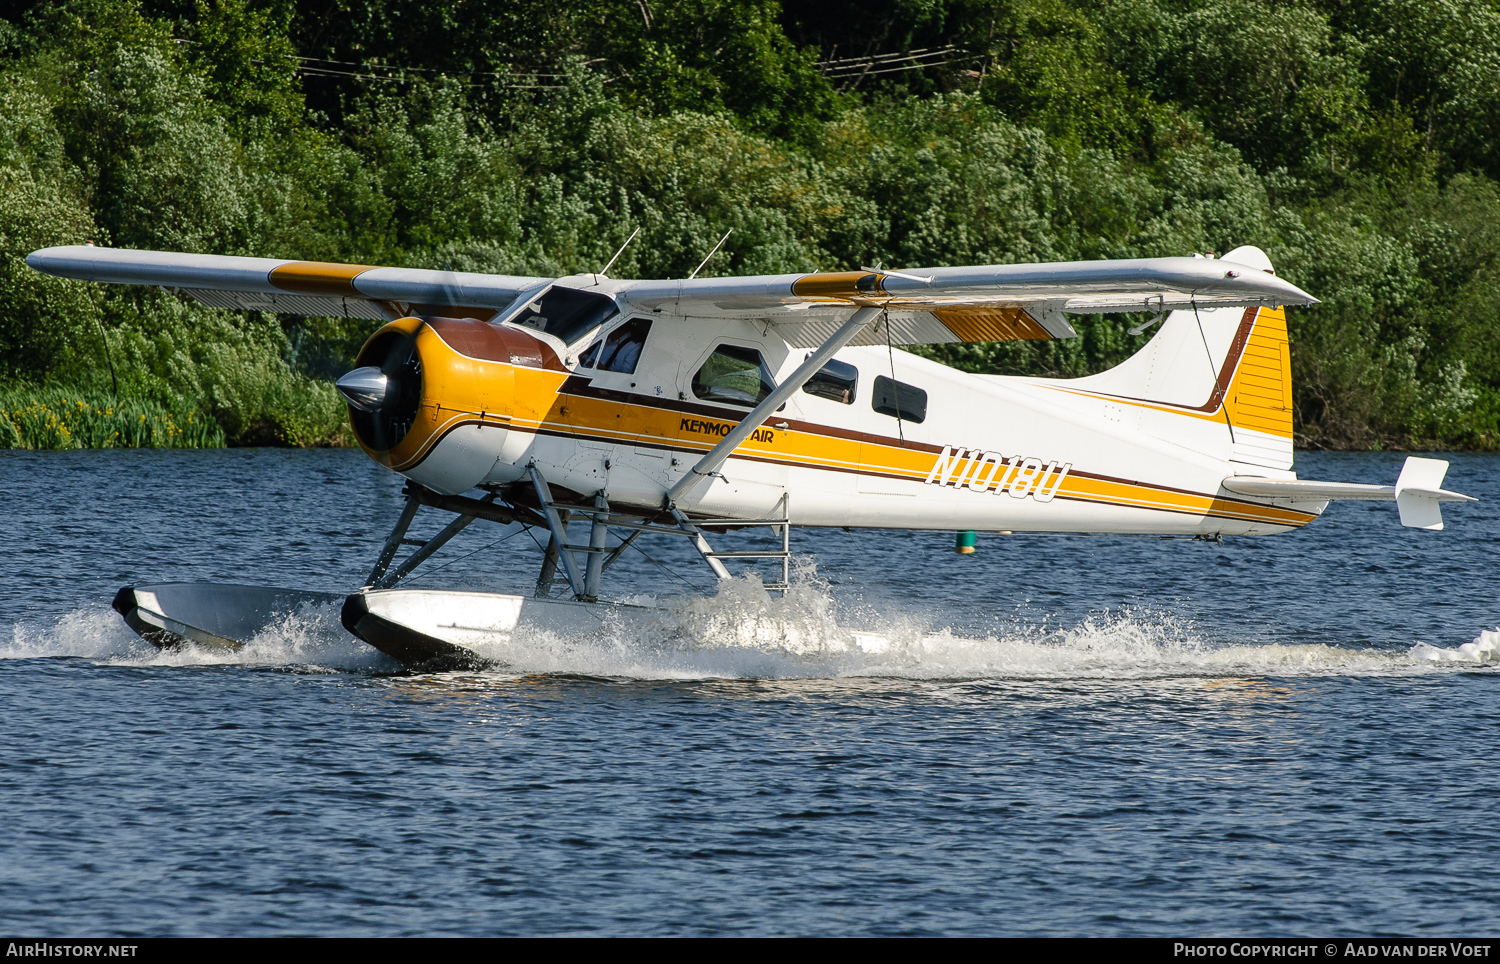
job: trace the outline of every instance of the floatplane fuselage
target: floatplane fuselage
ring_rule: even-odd
[[[1440,488],[1447,463],[1412,458],[1394,487],[1302,481],[1293,473],[1291,373],[1285,307],[1314,300],[1278,277],[1258,248],[1207,258],[639,282],[592,275],[538,279],[83,248],[38,251],[29,260],[37,269],[70,277],[177,287],[211,306],[391,318],[363,347],[354,370],[339,381],[357,441],[371,458],[410,480],[409,503],[363,589],[348,598],[345,625],[406,663],[484,647],[475,620],[502,636],[519,621],[526,597],[394,590],[395,584],[471,520],[545,526],[551,537],[532,612],[548,597],[558,570],[576,602],[598,599],[601,574],[630,540],[647,531],[688,536],[721,578],[729,571],[704,534],[747,523],[779,526],[784,581],[792,526],[1229,535],[1272,535],[1308,524],[1334,499],[1396,500],[1405,525],[1441,529],[1440,502],[1467,498]],[[1074,337],[1066,313],[1154,310],[1161,326],[1140,352],[1110,371],[1075,379],[976,375],[955,370],[896,347],[924,343]],[[143,602],[139,592],[116,604],[149,639],[230,639],[160,611],[162,590]],[[446,509],[458,518],[398,566],[395,554],[419,506]],[[442,631],[438,612],[462,611],[468,634]],[[587,543],[569,537],[569,520],[588,522]]]
[[[964,373],[894,348],[845,347],[710,474],[693,479],[692,467],[744,419],[756,395],[787,379],[807,355],[749,322],[731,321],[707,330],[681,318],[645,316],[615,328],[643,345],[609,370],[609,353],[518,328],[504,331],[478,320],[410,319],[389,325],[385,336],[416,355],[421,383],[395,417],[411,426],[388,448],[373,448],[365,439],[393,437],[367,429],[359,438],[372,458],[433,491],[454,495],[477,486],[526,482],[529,468],[538,468],[554,488],[644,511],[659,511],[669,490],[686,480],[693,484],[675,501],[692,515],[759,520],[779,512],[784,497],[795,526],[1268,535],[1305,524],[1324,508],[1320,501],[1275,505],[1223,491],[1221,481],[1249,468],[1259,477],[1290,478],[1291,423],[1289,408],[1257,409],[1256,457],[1282,443],[1287,453],[1275,466],[1233,462],[1235,446],[1223,401],[1208,387],[1197,405],[1153,403],[1092,389],[1088,379],[1061,381]],[[1224,334],[1233,339],[1245,327],[1281,376],[1277,355],[1286,356],[1285,320],[1280,310],[1233,309]],[[1227,373],[1233,389],[1249,377],[1231,361]],[[375,421],[362,412],[355,424]]]

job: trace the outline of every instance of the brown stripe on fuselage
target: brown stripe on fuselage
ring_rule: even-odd
[[[736,425],[747,413],[703,404],[593,387],[587,376],[575,374],[566,380],[559,393],[674,412],[700,415]],[[791,419],[777,421],[774,417],[767,422],[777,429],[785,422],[785,431],[858,442],[909,451],[940,453],[944,447]],[[1080,470],[1072,470],[1073,477],[1157,492],[1173,494],[1263,509],[1267,504],[1178,487]],[[737,450],[733,457],[773,464],[908,481],[921,481],[921,474],[880,471],[863,462],[853,466],[806,462],[796,457],[776,458]],[[675,451],[705,452],[712,445],[705,441],[681,439],[677,445],[637,437],[629,443],[638,447]],[[577,425],[563,430],[538,429],[537,433],[566,438],[582,438],[610,444],[627,444],[617,437],[591,434]],[[1191,514],[1199,510],[1171,509]],[[1105,500],[1102,504],[1122,504]]]
[[[1153,492],[1181,494],[1210,501],[1209,508],[1195,508],[1160,504],[1142,505],[1129,500],[1062,492],[1054,497],[1059,500],[1210,518],[1252,522],[1291,528],[1303,525],[1315,518],[1313,514],[1252,501],[1143,482],[1118,479],[1093,473],[1075,472],[1071,476],[1115,482],[1144,490],[1143,497]],[[868,467],[853,467],[807,463],[791,458],[772,458],[736,450],[732,459],[899,481],[918,482],[923,480],[911,475],[873,470]],[[512,425],[511,430],[528,434],[576,440],[581,439],[604,443],[700,454],[711,446],[686,444],[676,446],[646,441],[627,442],[609,436],[588,434],[584,432]],[[1268,509],[1282,511],[1294,517],[1290,519],[1266,518],[1263,513]]]
[[[1283,521],[1249,516],[1245,513],[1231,513],[1227,510],[1215,511],[1213,507],[1228,500],[1214,499],[1209,509],[1202,510],[1155,505],[1149,506],[1137,505],[1103,498],[1061,493],[1055,496],[1056,501],[1067,501],[1100,505],[1112,508],[1133,508],[1151,512],[1160,512],[1255,523],[1295,528],[1311,522],[1317,516],[1300,512],[1305,518],[1300,521]],[[1266,509],[1265,503],[1238,503]]]

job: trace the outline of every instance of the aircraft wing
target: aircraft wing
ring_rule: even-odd
[[[578,281],[639,310],[710,319],[741,318],[769,325],[796,348],[817,348],[839,329],[853,308],[878,307],[890,322],[868,325],[850,344],[919,344],[1077,337],[1066,314],[1316,303],[1316,299],[1266,270],[1230,261],[1196,257],[915,269],[899,272],[885,270],[651,281],[616,281],[601,274],[576,276]],[[47,248],[29,254],[26,263],[38,271],[78,280],[151,285],[176,290],[212,307],[376,319],[433,314],[489,319],[521,297],[539,293],[555,279],[329,263],[103,248],[88,245]]]
[[[888,312],[891,343],[902,344],[1064,338],[1078,335],[1064,315],[1240,306],[1316,305],[1316,299],[1266,270],[1225,260],[1175,257],[1171,258],[915,269],[892,272],[883,270],[619,283],[618,297],[636,307],[702,317],[744,317],[771,325],[795,347],[817,347],[841,325],[851,307],[877,306]],[[871,325],[851,344],[878,344],[886,341],[885,325]]]
[[[543,288],[551,279],[315,262],[118,249],[82,245],[47,248],[33,252],[26,259],[31,268],[60,277],[109,283],[142,284],[177,290],[210,307],[383,320],[414,314],[441,314],[488,319],[526,292]]]

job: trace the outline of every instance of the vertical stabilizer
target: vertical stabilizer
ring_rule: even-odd
[[[1257,469],[1289,470],[1293,465],[1292,394],[1289,342],[1285,312],[1281,306],[1178,310],[1170,313],[1155,336],[1140,351],[1115,368],[1100,374],[1070,381],[1069,386],[1108,397],[1139,411],[1143,430],[1247,467],[1246,475],[1262,474]],[[1246,246],[1232,251],[1221,259],[1227,270],[1274,272],[1268,258],[1257,248]]]

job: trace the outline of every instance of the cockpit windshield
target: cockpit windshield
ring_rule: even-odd
[[[613,299],[601,294],[554,286],[508,320],[515,324],[544,332],[557,338],[565,344],[571,344],[618,313],[618,307]]]

